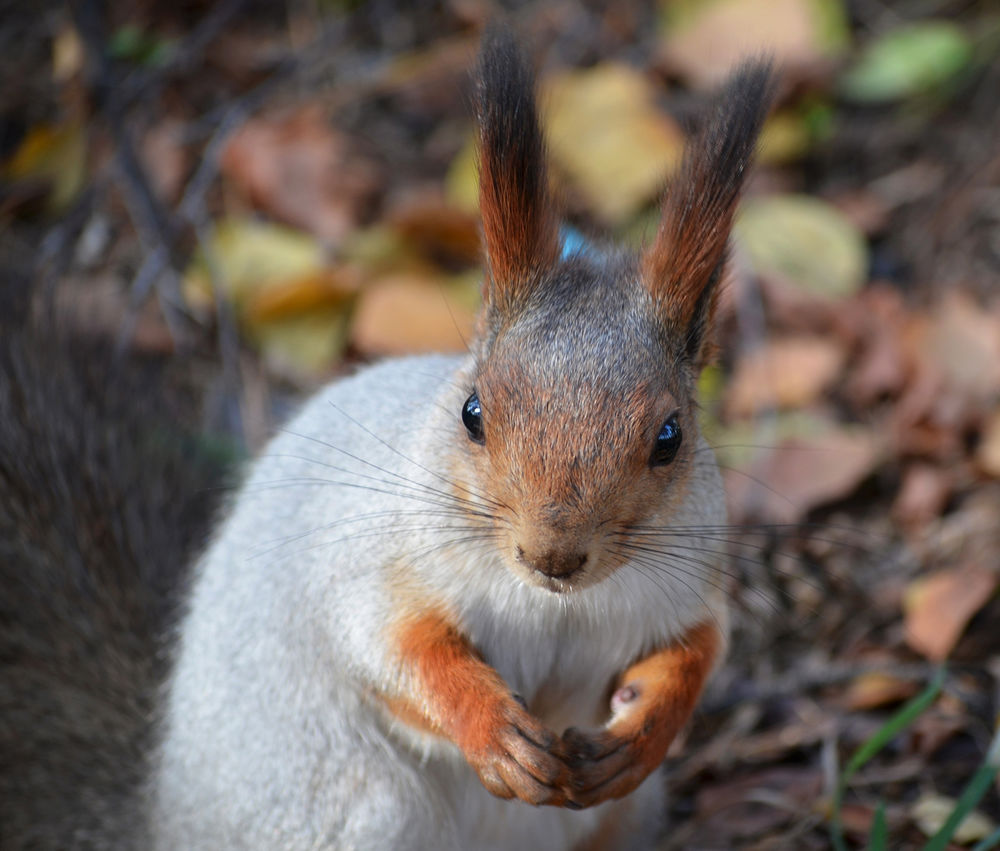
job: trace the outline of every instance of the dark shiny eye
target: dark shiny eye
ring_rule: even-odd
[[[682,441],[682,431],[676,415],[672,415],[664,423],[656,440],[651,458],[651,466],[661,466],[669,464],[674,460]]]
[[[470,440],[479,443],[484,443],[484,435],[481,406],[477,394],[474,390],[464,403],[462,411],[462,420],[467,430]]]

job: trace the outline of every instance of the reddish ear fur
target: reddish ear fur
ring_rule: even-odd
[[[484,38],[479,64],[478,91],[480,204],[488,264],[484,297],[487,307],[504,311],[528,294],[538,275],[557,261],[559,248],[557,216],[548,190],[545,163],[545,148],[537,117],[532,77],[510,31],[498,29],[488,32]]]
[[[660,305],[665,320],[686,337],[686,354],[699,361],[704,335],[712,316],[734,212],[771,97],[771,69],[767,63],[748,63],[736,71],[725,88],[714,116],[690,145],[679,174],[666,193],[659,232],[653,245],[645,253],[642,263],[642,278]]]

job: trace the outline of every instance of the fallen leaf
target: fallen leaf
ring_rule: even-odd
[[[228,219],[216,224],[207,246],[202,247],[185,273],[182,292],[188,305],[195,311],[208,312],[214,309],[213,285],[219,285],[223,297],[231,304],[249,339],[260,351],[271,372],[297,383],[310,384],[331,366],[345,347],[348,308],[358,288],[362,272],[352,267],[330,267],[323,245],[313,236],[281,226],[243,219]]]
[[[990,399],[1000,392],[1000,316],[981,308],[966,294],[951,290],[932,314],[929,322],[921,327],[924,333],[911,339],[911,355],[916,360],[922,360],[940,370],[947,385],[972,399]]]
[[[479,189],[475,133],[470,133],[449,167],[445,180],[446,199],[464,212],[479,216]]]
[[[933,836],[944,824],[955,808],[957,801],[947,796],[931,793],[926,793],[912,807],[911,814],[915,823],[926,836]],[[996,829],[995,823],[985,815],[977,811],[972,811],[960,822],[953,835],[953,841],[963,846],[984,838]]]
[[[478,297],[478,273],[450,284],[440,278],[416,273],[395,273],[374,281],[364,288],[357,303],[351,327],[350,340],[358,350],[369,355],[398,355],[422,352],[442,351],[465,352],[474,330],[475,312],[473,305]]]
[[[983,431],[976,453],[976,461],[980,469],[985,473],[995,478],[1000,478],[1000,407],[991,415]]]
[[[243,190],[254,204],[286,223],[306,229],[332,244],[337,244],[359,222],[380,188],[380,175],[373,162],[361,152],[349,137],[333,128],[321,110],[314,107],[304,107],[292,112],[251,119],[231,136],[221,156],[220,165],[224,175]]]
[[[905,700],[914,695],[918,689],[914,681],[901,679],[885,673],[871,671],[854,679],[844,694],[843,701],[845,708],[851,711],[868,710],[878,708]]]
[[[58,83],[65,83],[79,73],[83,67],[85,59],[85,49],[77,31],[74,27],[68,24],[64,24],[54,38],[52,46],[52,60],[53,78]]]
[[[322,311],[328,308],[342,308],[356,295],[359,285],[359,275],[356,270],[349,268],[321,268],[299,275],[276,280],[248,295],[243,315],[251,326]]]
[[[904,98],[930,90],[951,80],[971,61],[973,54],[971,42],[961,29],[953,23],[945,20],[925,20],[906,25],[896,26],[867,46],[855,64],[845,72],[841,84],[844,94],[852,100],[864,102],[877,102]]]
[[[905,326],[909,319],[909,312],[898,289],[884,285],[874,284],[860,293],[857,302],[858,310],[847,317],[850,325],[843,330],[850,334],[860,350],[846,380],[844,389],[847,396],[856,408],[863,409],[889,396],[896,396],[905,386],[909,371],[903,340]]]
[[[74,201],[83,187],[86,175],[87,143],[85,130],[82,124],[72,122],[64,124],[42,124],[33,128],[27,133],[19,146],[0,171],[0,175],[6,181],[16,184],[21,182],[39,185],[47,212],[54,214],[62,213]]]
[[[628,66],[605,62],[590,69],[558,73],[544,81],[542,91],[542,118],[554,166],[582,196],[589,209],[609,225],[620,224],[657,195],[668,176],[679,163],[683,150],[683,135],[674,121],[656,106],[654,89],[647,78]]]
[[[271,373],[285,378],[299,385],[310,385],[329,370],[341,354],[346,344],[348,319],[345,310],[328,308],[315,309],[309,313],[288,316],[272,321],[257,323],[249,329],[249,336],[259,350]]]
[[[891,510],[892,516],[903,526],[911,530],[925,529],[929,523],[940,516],[952,493],[955,485],[954,471],[923,463],[915,463],[908,467],[903,477],[902,483]]]
[[[744,249],[755,272],[762,277],[774,277],[813,296],[829,299],[841,299],[857,291],[867,279],[868,255],[866,242],[858,230],[830,204],[812,197],[795,195],[777,195],[746,200],[734,224],[734,233],[739,245]]]
[[[913,581],[905,593],[903,601],[905,638],[909,646],[932,661],[943,661],[951,652],[969,621],[991,597],[1000,582],[1000,574],[974,562],[961,567],[945,569]]]
[[[813,402],[832,384],[843,368],[845,353],[837,342],[828,338],[802,338],[772,339],[739,360],[728,387],[726,411],[730,417],[745,417],[770,408],[796,408],[806,406]]]
[[[683,0],[668,0],[663,5],[664,61],[697,87],[712,88],[718,85],[734,67],[748,56],[769,55],[786,71],[797,71],[836,57],[847,47],[849,35],[845,13],[840,0]]]
[[[427,257],[440,260],[444,263],[471,265],[480,263],[481,251],[478,218],[462,209],[449,203],[437,193],[422,193],[395,206],[386,217],[389,225]]]
[[[318,273],[327,266],[325,250],[318,240],[307,234],[284,227],[245,219],[226,219],[216,224],[207,245],[196,254],[184,277],[183,293],[188,304],[194,310],[204,311],[214,309],[213,285],[219,285],[224,296],[241,312],[264,291]]]
[[[778,434],[757,434],[750,437],[750,457],[729,465],[725,474],[727,495],[733,517],[742,520],[759,520],[767,522],[790,523],[799,521],[815,508],[847,497],[876,469],[882,453],[878,442],[871,432],[861,427],[847,427],[800,417],[792,418],[779,416]],[[791,432],[790,436],[780,437],[780,430]]]

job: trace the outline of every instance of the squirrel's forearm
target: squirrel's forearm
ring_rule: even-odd
[[[713,622],[703,622],[690,628],[676,641],[633,664],[621,675],[615,696],[624,691],[618,703],[620,707],[608,727],[613,733],[640,740],[640,752],[649,751],[650,758],[655,760],[654,767],[663,759],[670,744],[692,713],[707,679],[713,668],[724,643],[720,628]],[[656,753],[662,750],[662,754],[657,758]]]
[[[533,804],[565,805],[568,770],[561,756],[561,741],[520,705],[500,675],[484,661],[474,647],[445,613],[432,611],[399,622],[393,633],[403,688],[385,701],[391,713],[408,725],[444,736],[456,745],[489,791],[502,798],[516,797]]]
[[[387,697],[386,702],[392,714],[412,726],[446,737],[460,746],[477,737],[477,726],[484,722],[478,708],[492,700],[512,700],[506,685],[498,673],[484,661],[466,637],[443,611],[433,611],[405,619],[393,627],[392,634],[401,673],[400,680],[408,686],[400,693]]]

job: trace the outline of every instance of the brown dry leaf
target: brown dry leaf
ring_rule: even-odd
[[[952,493],[955,483],[954,471],[927,464],[916,463],[907,468],[898,494],[892,507],[892,515],[900,524],[909,529],[916,530],[924,528],[932,521],[940,516]]]
[[[843,698],[844,707],[851,711],[866,710],[878,708],[907,699],[915,694],[919,687],[911,680],[904,680],[882,672],[870,672],[857,677],[849,686]]]
[[[913,358],[940,369],[947,385],[967,397],[974,399],[992,398],[1000,392],[1000,316],[982,309],[965,293],[950,291],[930,319],[911,340]]]
[[[904,356],[910,379],[893,413],[894,426],[900,446],[905,451],[952,461],[965,455],[963,435],[970,426],[978,426],[1000,392],[1000,314],[982,309],[970,298],[961,292],[951,291],[931,311],[911,317],[905,325],[901,338]]]
[[[990,417],[983,432],[976,454],[976,461],[980,469],[985,473],[995,478],[1000,478],[1000,408],[997,408]]]
[[[810,426],[798,429],[800,434],[782,439],[772,448],[758,449],[752,460],[726,472],[726,489],[733,517],[741,519],[757,519],[769,522],[797,522],[815,508],[848,497],[877,467],[882,453],[879,443],[871,432],[861,427],[836,426],[816,421]],[[768,445],[767,435],[756,438],[756,443]]]
[[[674,121],[656,106],[654,90],[648,79],[634,69],[621,64],[604,63],[586,70],[562,72],[547,79],[542,88],[542,117],[554,164],[580,194],[590,209],[608,225],[621,224],[657,195],[668,176],[679,163],[683,150],[683,134]]]
[[[741,359],[729,383],[727,394],[727,414],[732,417],[745,417],[770,408],[798,408],[806,406],[818,399],[842,371],[846,353],[839,343],[833,339],[816,337],[797,337],[771,340]]]
[[[324,240],[336,244],[356,225],[380,188],[380,176],[373,162],[358,151],[350,138],[334,129],[320,108],[307,106],[291,112],[251,119],[230,138],[221,156],[221,168],[226,177],[244,190],[253,203],[286,223],[307,229]]]
[[[857,338],[861,349],[845,383],[845,393],[857,408],[862,409],[887,396],[896,396],[907,382],[908,367],[903,344],[904,327],[909,317],[901,295],[897,289],[882,285],[874,285],[865,289],[859,296],[856,303],[858,310],[847,317],[851,325],[844,330]]]
[[[390,211],[387,217],[388,224],[425,255],[448,262],[470,265],[480,262],[481,252],[478,217],[449,202],[435,191],[410,198]]]
[[[464,352],[474,330],[475,312],[471,304],[476,298],[477,284],[463,281],[448,286],[442,278],[416,272],[401,272],[388,275],[367,285],[359,297],[352,323],[350,340],[357,349],[368,355],[398,355],[422,352],[443,351]]]
[[[696,86],[709,89],[717,86],[733,67],[748,56],[768,54],[786,71],[801,71],[834,58],[848,45],[848,32],[844,11],[839,0],[665,0],[665,26],[664,59],[670,69],[678,72]]]
[[[962,567],[945,569],[918,579],[911,583],[903,598],[905,638],[909,646],[932,661],[943,661],[951,652],[972,616],[988,601],[1000,583],[1000,573],[970,562]]]

